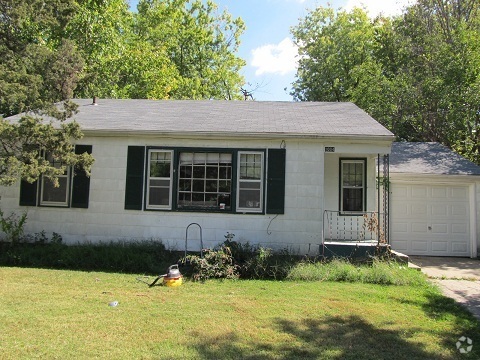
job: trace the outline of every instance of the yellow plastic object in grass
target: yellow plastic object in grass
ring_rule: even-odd
[[[182,283],[182,276],[175,278],[164,277],[163,280],[163,285],[170,287],[177,287],[181,285]]]

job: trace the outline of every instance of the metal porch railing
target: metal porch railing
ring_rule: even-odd
[[[385,233],[386,227],[383,214],[378,212],[366,212],[344,213],[338,211],[324,210],[323,222],[322,243],[331,241],[336,242],[369,242],[386,243],[388,238]]]

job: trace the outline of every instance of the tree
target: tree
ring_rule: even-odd
[[[225,11],[217,15],[217,6],[211,1],[189,0],[141,0],[138,6],[138,13],[136,17],[136,32],[140,38],[148,43],[155,49],[159,49],[167,55],[175,69],[177,75],[169,96],[178,99],[234,99],[241,98],[240,89],[244,82],[243,77],[238,72],[246,63],[235,55],[240,42],[239,37],[246,27],[240,18],[234,19]]]
[[[51,122],[46,122],[37,114],[27,114],[20,117],[18,121],[0,118],[0,185],[12,185],[21,178],[30,182],[35,182],[42,174],[50,179],[58,186],[58,176],[63,174],[68,166],[81,166],[89,176],[94,157],[86,153],[82,154],[75,154],[71,140],[77,140],[83,136],[78,125],[75,121],[67,121],[75,112],[78,106],[68,101],[63,103],[63,107],[53,106],[43,115],[50,117]],[[55,160],[55,164],[62,164],[59,166],[53,164],[47,160],[46,153]]]
[[[71,1],[52,0],[47,3],[40,0],[27,1],[23,0],[0,0],[0,114],[6,116],[33,109],[38,109],[57,101],[61,101],[71,97],[80,73],[83,67],[83,60],[72,42],[62,38],[62,34],[75,9],[75,3]]]
[[[57,183],[57,176],[64,173],[65,166],[79,165],[89,172],[93,159],[89,154],[76,155],[71,141],[81,138],[82,134],[77,123],[67,120],[75,111],[76,106],[66,100],[71,98],[83,67],[83,59],[79,54],[74,43],[61,36],[77,5],[71,1],[54,1],[47,2],[34,0],[28,1],[19,0],[11,1],[0,0],[0,114],[7,116],[23,112],[27,114],[16,121],[10,121],[0,117],[0,185],[11,185],[21,178],[33,182],[43,174]],[[44,158],[46,152],[63,165],[59,167],[53,166]],[[51,104],[65,100],[63,110]],[[41,115],[50,117],[51,122],[43,122]]]
[[[321,8],[312,11],[291,30],[299,47],[301,57],[292,93],[296,100],[311,101],[350,101],[354,102],[395,133],[398,139],[412,141],[438,141],[480,164],[480,101],[480,2],[472,0],[419,0],[398,17],[369,19],[361,9],[355,9],[350,12]]]
[[[358,74],[354,74],[358,67],[371,61],[374,41],[374,26],[363,9],[356,8],[350,12],[343,11],[337,12],[331,8],[319,7],[308,14],[292,31],[295,43],[299,46],[300,62],[292,93],[294,99],[304,101],[351,101],[351,92],[359,83]]]

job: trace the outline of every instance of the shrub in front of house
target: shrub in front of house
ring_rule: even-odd
[[[162,242],[158,240],[154,240],[138,242],[125,242],[121,241],[105,243],[64,245],[58,235],[53,234],[53,241],[40,233],[34,236],[28,241],[24,241],[14,244],[4,242],[0,244],[0,265],[5,266],[35,267],[42,268],[78,270],[89,271],[119,272],[141,274],[163,274],[170,265],[177,263],[180,256],[179,252],[167,250]]]

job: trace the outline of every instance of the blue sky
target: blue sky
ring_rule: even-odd
[[[372,17],[381,12],[387,15],[398,13],[410,0],[272,0],[214,0],[220,11],[225,9],[234,17],[241,17],[246,25],[246,29],[241,38],[241,45],[238,55],[248,63],[242,70],[242,74],[250,85],[246,85],[246,89],[254,89],[254,99],[262,101],[292,101],[290,94],[291,84],[295,80],[297,51],[291,40],[290,28],[298,24],[300,18],[305,17],[309,10],[317,7],[330,5],[335,8],[351,9],[355,6],[364,6],[369,12]],[[131,7],[136,8],[137,0],[129,0]]]

